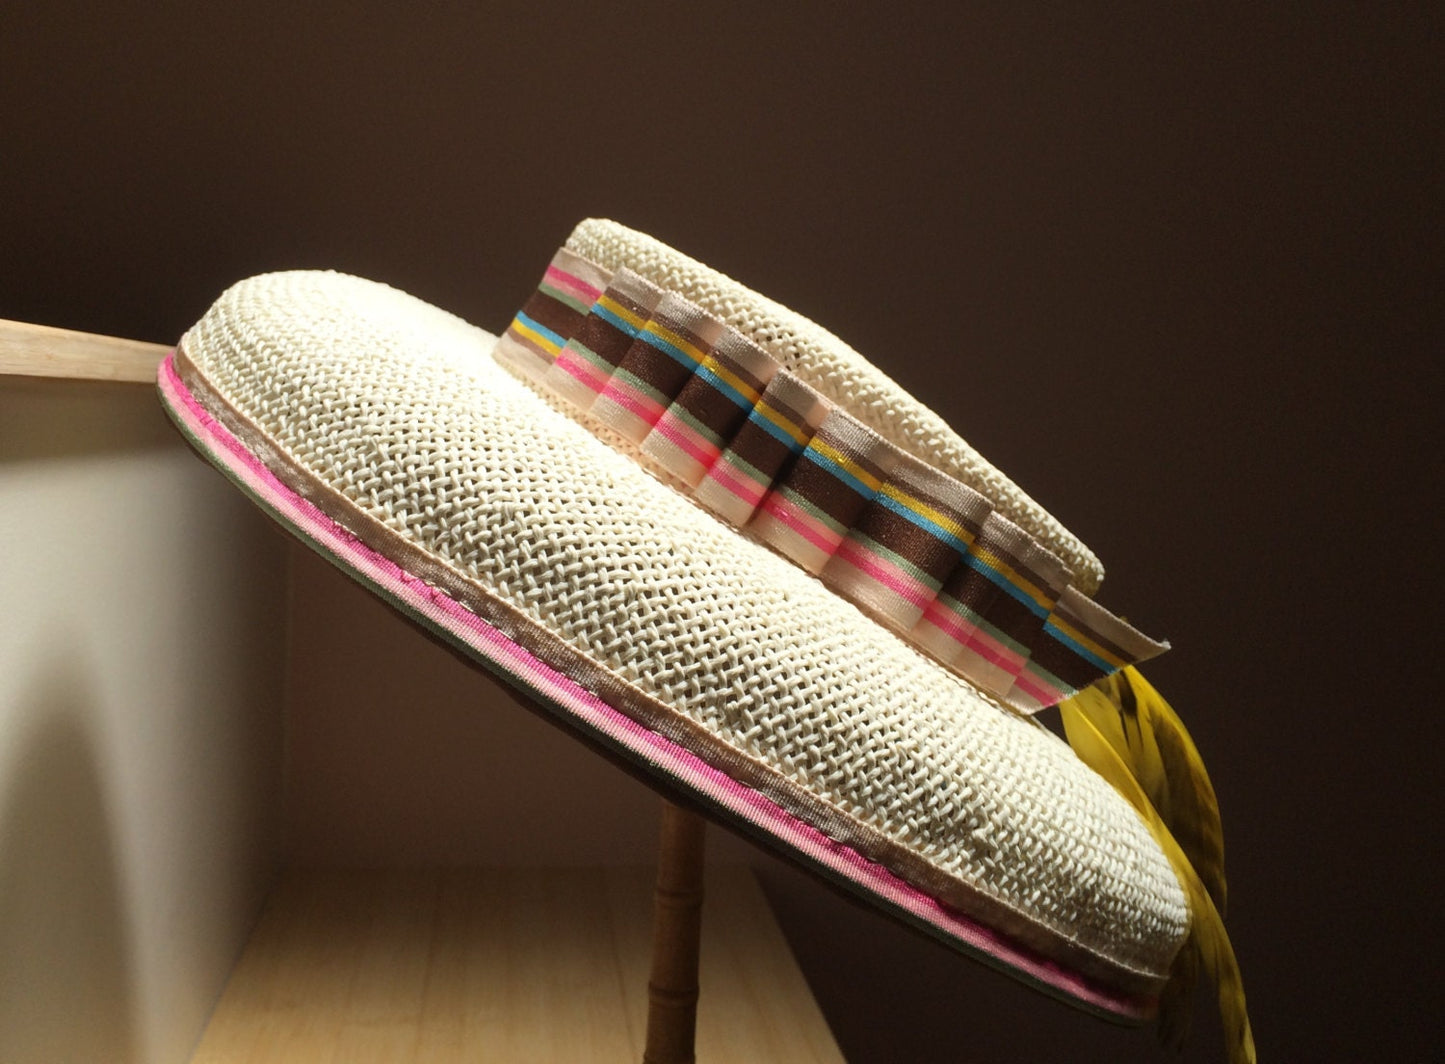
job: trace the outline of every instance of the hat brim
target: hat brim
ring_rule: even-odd
[[[970,877],[938,857],[940,839],[911,836],[906,826],[872,817],[792,766],[787,755],[744,748],[723,729],[651,690],[588,648],[560,622],[542,620],[512,595],[406,531],[290,445],[267,420],[271,402],[254,400],[225,376],[256,372],[256,364],[295,338],[264,335],[247,350],[214,341],[217,332],[197,329],[160,368],[160,393],[167,411],[195,448],[285,528],[406,616],[501,678],[562,723],[634,765],[654,781],[892,915],[958,949],[1086,1010],[1130,1023],[1150,1017],[1187,918],[1181,904],[1171,927],[1130,934],[1158,920],[1159,865],[1170,873],[1142,830],[1119,852],[1091,862],[1090,839],[1074,839],[1075,884],[1078,927],[1040,917],[996,886]],[[500,372],[487,358],[491,335],[442,322],[441,312],[400,296],[410,317],[400,326],[376,322],[372,349],[347,330],[344,359],[415,357],[423,378],[438,347],[467,348],[483,375]],[[1038,793],[1007,809],[998,794],[978,796],[976,836],[1029,829],[1026,821],[1102,802],[1117,824],[1088,826],[1106,837],[1127,834],[1132,813],[1088,775],[1063,770]],[[949,713],[981,715],[1057,768],[1072,756],[1032,725],[980,697],[956,697]],[[479,469],[472,490],[488,492],[486,460],[503,461],[463,405],[441,413],[437,432]],[[656,542],[668,525],[638,518],[652,508],[691,504],[639,472],[644,479],[625,486],[630,496],[656,491],[646,506],[613,516],[663,552],[684,550],[684,542]],[[281,288],[321,288],[364,315],[383,287],[334,275],[290,275]],[[1012,883],[1061,881],[1051,857],[1037,837],[1006,853]],[[521,419],[550,427],[561,416],[537,393],[497,381]],[[397,409],[407,408],[410,369],[395,373]],[[329,326],[321,315],[290,324],[311,338]],[[880,628],[861,637],[899,654],[894,638]],[[1017,789],[1008,765],[1000,765],[999,794]],[[566,572],[553,573],[559,597],[569,592]],[[849,662],[837,662],[837,683],[849,684]],[[926,788],[913,799],[922,811],[932,797]],[[240,314],[233,303],[211,314]],[[865,689],[856,709],[869,712]],[[456,373],[454,361],[436,373]],[[768,578],[741,572],[738,580]]]

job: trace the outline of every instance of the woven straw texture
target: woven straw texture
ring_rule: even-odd
[[[840,339],[807,318],[642,233],[608,220],[588,219],[577,226],[566,243],[567,248],[613,271],[625,266],[661,288],[676,291],[755,342],[811,386],[897,446],[985,494],[1001,512],[1060,557],[1068,567],[1080,592],[1093,596],[1105,578],[1102,564],[1090,549],[957,434],[940,417]]]
[[[336,274],[301,272],[256,277],[232,287],[182,341],[189,357],[215,391],[259,426],[296,465],[333,486],[365,512],[451,566],[640,689],[998,901],[1117,963],[1162,977],[1187,929],[1188,907],[1168,863],[1132,809],[1051,734],[1003,709],[857,611],[790,562],[738,534],[560,412],[492,361],[493,337],[394,289]]]

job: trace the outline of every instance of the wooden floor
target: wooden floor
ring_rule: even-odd
[[[652,871],[626,869],[291,873],[274,892],[193,1058],[193,1064],[365,1064],[479,1062],[641,1062],[650,946]],[[841,1062],[841,1056],[749,870],[727,866],[709,869],[704,912],[697,1047],[699,1064],[734,1062]]]

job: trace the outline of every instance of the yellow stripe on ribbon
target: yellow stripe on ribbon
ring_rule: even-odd
[[[705,352],[690,341],[653,319],[647,322],[644,331],[657,337],[669,344],[678,348],[688,355],[694,363],[701,363],[706,356]]]
[[[634,312],[630,309],[612,299],[604,293],[598,300],[598,306],[612,315],[626,322],[635,330],[641,330],[647,322],[647,318]]]
[[[543,348],[554,356],[560,351],[562,345],[558,344],[543,334],[532,329],[515,318],[511,326],[523,337]]]
[[[960,524],[945,512],[937,509],[904,491],[895,484],[887,483],[880,489],[880,493],[892,499],[916,514],[934,524],[972,548],[976,538],[972,531]]]
[[[773,408],[764,401],[759,401],[753,410],[781,430],[801,446],[807,446],[810,437],[802,432],[788,417]]]
[[[735,390],[750,403],[757,404],[762,394],[741,378],[722,365],[714,355],[709,355],[703,362],[701,367]]]
[[[1071,639],[1117,668],[1130,664],[1130,659],[1121,657],[1089,636],[1086,632],[1071,624],[1056,610],[1049,617],[1049,623]]]
[[[882,485],[882,480],[862,467],[854,460],[825,441],[815,437],[809,447],[845,470],[868,487],[873,493]]]
[[[1048,595],[1006,562],[1003,558],[984,548],[974,548],[973,556],[1000,574],[1012,585],[1025,593],[1032,599],[1047,613],[1052,609],[1052,602]]]

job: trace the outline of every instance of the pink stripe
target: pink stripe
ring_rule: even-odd
[[[609,378],[585,358],[570,352],[569,348],[564,348],[557,357],[555,364],[594,393],[601,393]]]
[[[970,650],[1014,676],[1022,666],[1024,659],[998,642],[981,629],[946,607],[936,599],[926,612],[925,620],[951,638],[962,648]]]
[[[1026,658],[1002,644],[981,629],[976,629],[974,634],[968,639],[967,648],[999,668],[1009,675],[1016,678],[1026,662]]]
[[[830,556],[837,548],[842,537],[784,498],[780,492],[773,491],[763,505],[763,510],[794,530],[799,536]]]
[[[654,425],[665,409],[649,397],[639,392],[614,376],[603,391],[600,397],[609,399],[618,406],[631,413],[650,426]]]
[[[767,485],[763,485],[737,470],[721,455],[709,470],[707,479],[714,481],[755,509],[767,491]]]
[[[712,463],[720,452],[683,422],[668,411],[663,414],[654,427],[653,431],[659,434],[705,468]]]
[[[1126,998],[1012,942],[930,897],[886,869],[802,821],[757,792],[741,784],[660,733],[650,731],[542,661],[436,589],[370,549],[308,501],[293,493],[199,404],[175,373],[172,355],[161,364],[158,383],[166,402],[209,454],[233,471],[259,499],[289,518],[306,535],[398,599],[458,637],[478,653],[577,715],[591,726],[804,855],[953,938],[1091,1006],[1132,1019],[1143,1019],[1152,1012],[1155,1001]]]
[[[920,609],[925,608],[935,598],[936,592],[886,559],[875,554],[853,539],[844,538],[835,555],[867,577],[882,585]]]
[[[966,644],[968,635],[975,630],[975,626],[950,610],[940,600],[936,600],[926,609],[924,620],[961,646]]]
[[[555,287],[566,290],[580,300],[589,303],[594,303],[602,293],[602,289],[593,286],[587,282],[554,266],[549,266],[544,275],[544,281],[550,283]]]
[[[1034,676],[1025,668],[1015,678],[1014,686],[1036,700],[1044,707],[1053,705],[1067,697],[1067,693],[1061,690],[1056,689]]]

